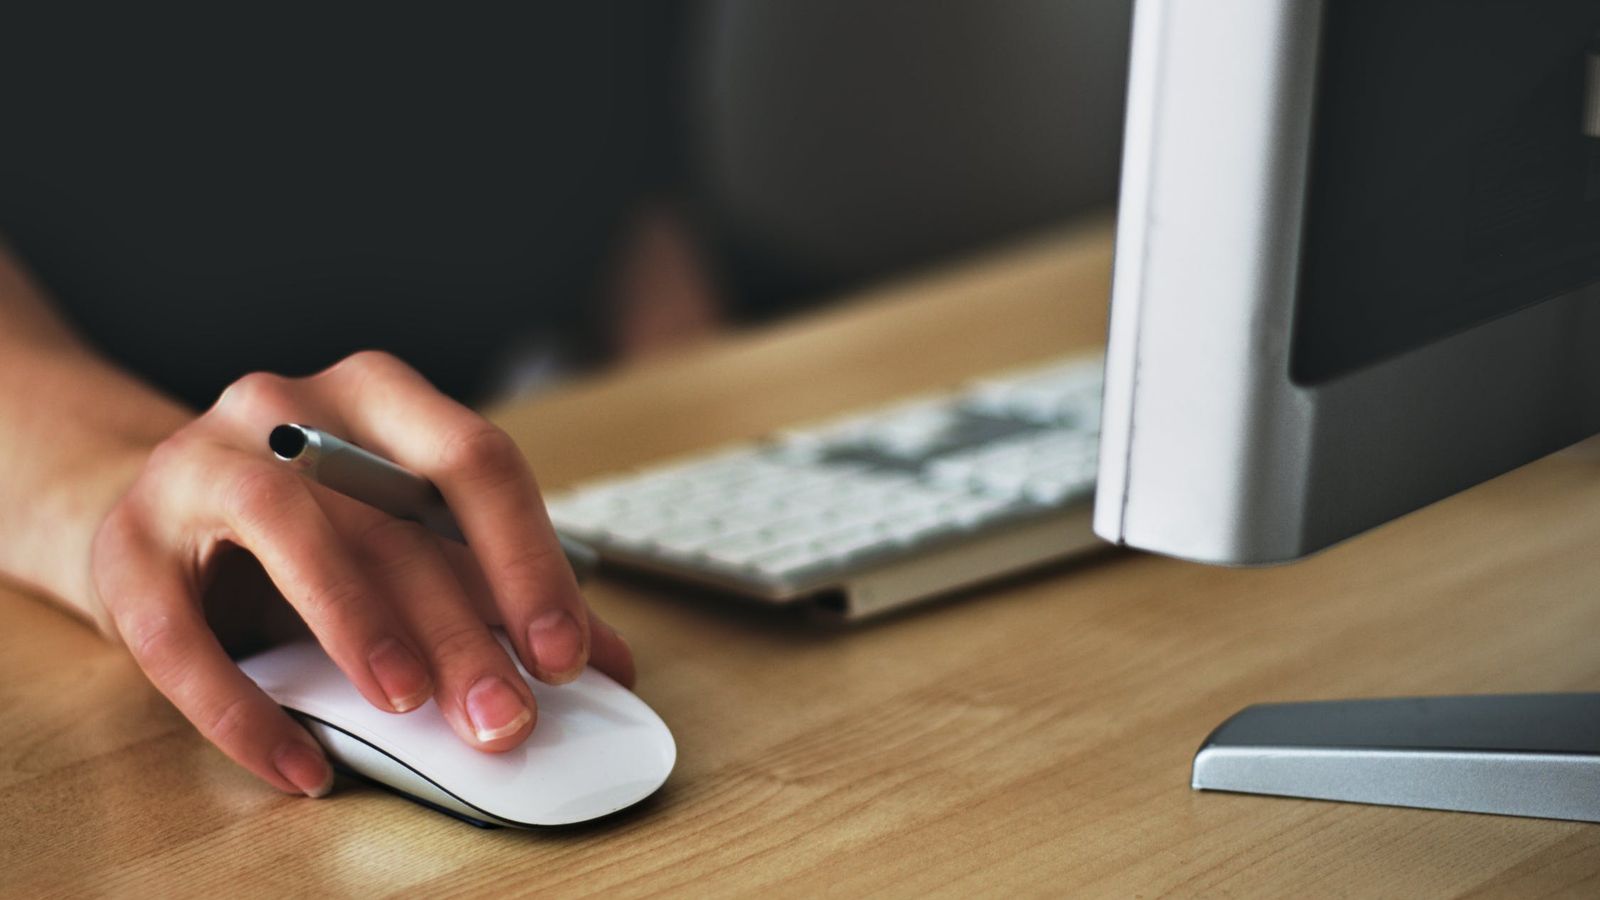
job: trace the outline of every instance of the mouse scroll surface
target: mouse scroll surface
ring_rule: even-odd
[[[518,666],[539,704],[535,731],[522,745],[504,753],[486,753],[470,747],[451,729],[433,700],[405,715],[376,710],[356,689],[314,641],[306,640],[285,645],[242,661],[239,666],[279,704],[321,722],[372,748],[377,753],[351,754],[329,744],[330,752],[356,771],[413,796],[432,797],[437,788],[492,822],[522,826],[570,824],[603,816],[641,801],[662,785],[675,763],[676,747],[669,729],[641,699],[599,671],[590,668],[568,685],[550,686],[534,680]],[[429,784],[419,791],[417,777]]]

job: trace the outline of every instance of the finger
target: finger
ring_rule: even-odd
[[[366,573],[353,562],[344,543],[312,495],[310,484],[292,471],[231,448],[198,442],[189,449],[184,473],[171,492],[175,502],[193,504],[170,518],[206,529],[221,529],[221,537],[250,551],[342,671],[374,707],[402,713],[420,706],[431,694],[431,680],[408,630],[398,621]]]
[[[329,515],[341,532],[352,535],[361,557],[379,579],[396,610],[427,658],[436,683],[435,702],[457,733],[468,743],[488,751],[505,751],[520,744],[533,729],[537,713],[536,700],[513,662],[473,606],[443,554],[438,539],[418,524],[392,517],[331,493],[323,498]]]
[[[363,352],[316,377],[336,386],[328,397],[357,440],[432,480],[444,495],[483,570],[509,636],[531,672],[544,681],[558,684],[576,677],[587,661],[590,648],[589,619],[570,566],[562,553],[530,469],[511,438],[466,407],[440,393],[412,369],[387,354]]]
[[[230,383],[205,417],[230,445],[258,455],[265,449],[267,438],[273,428],[288,421],[341,432],[344,426],[327,406],[318,392],[308,388],[305,379],[293,379],[267,372],[252,372]]]
[[[632,650],[621,635],[591,611],[589,620],[591,639],[590,664],[610,676],[625,687],[633,688],[636,682],[636,672]]]
[[[317,742],[230,661],[204,622],[191,588],[175,563],[165,562],[143,541],[130,538],[128,528],[109,519],[96,541],[96,584],[120,634],[147,677],[211,743],[240,765],[281,790],[319,798],[329,792],[334,774]]]
[[[599,669],[626,686],[633,687],[636,681],[636,669],[632,651],[623,637],[606,623],[599,615],[588,610],[591,639],[589,664]],[[439,542],[440,548],[478,614],[492,624],[501,624],[486,581],[476,560],[465,547],[454,542]]]

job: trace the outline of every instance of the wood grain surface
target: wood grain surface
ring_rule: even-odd
[[[605,577],[589,586],[590,600],[631,639],[641,663],[640,693],[672,726],[681,747],[677,771],[653,800],[600,824],[533,832],[476,830],[368,787],[347,785],[323,802],[289,798],[259,784],[199,739],[119,651],[36,599],[0,589],[0,888],[6,895],[749,895],[1464,896],[1600,896],[1600,829],[1592,825],[1190,792],[1189,758],[1211,727],[1242,706],[1258,701],[1440,693],[1600,689],[1600,456],[1578,449],[1541,461],[1290,568],[1220,570],[1127,553],[1039,572],[863,627],[839,631],[670,585]],[[552,486],[1100,343],[1111,245],[1098,226],[854,298],[813,317],[494,410]]]

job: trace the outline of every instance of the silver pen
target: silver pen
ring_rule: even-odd
[[[269,448],[278,459],[291,465],[322,485],[399,518],[415,521],[442,537],[465,544],[465,538],[438,488],[425,478],[384,458],[322,430],[298,424],[282,424],[271,430],[268,439]],[[579,580],[593,571],[598,562],[598,554],[588,546],[558,535],[563,551]]]

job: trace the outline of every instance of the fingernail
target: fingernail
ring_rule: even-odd
[[[369,666],[394,711],[403,713],[416,708],[426,701],[431,693],[432,687],[428,672],[417,657],[396,639],[387,638],[369,655]]]
[[[334,773],[323,755],[318,751],[298,741],[291,740],[282,745],[274,756],[274,764],[278,772],[309,798],[319,798],[327,795],[332,789]]]
[[[576,676],[582,664],[583,644],[582,634],[573,618],[563,609],[551,609],[535,619],[528,627],[528,643],[538,667],[546,676],[565,680]]]
[[[485,676],[473,684],[466,696],[466,709],[477,738],[481,742],[487,743],[517,732],[531,719],[532,714],[521,698],[504,680],[497,676]]]

